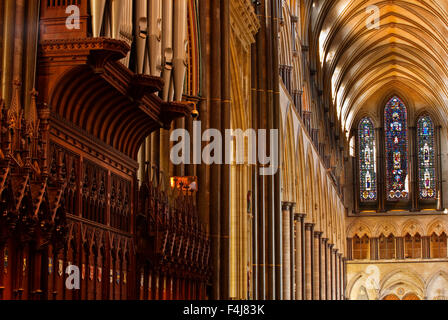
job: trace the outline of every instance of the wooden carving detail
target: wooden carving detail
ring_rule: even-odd
[[[60,230],[58,214],[64,216],[64,209],[60,210],[59,201],[52,195],[62,193],[64,189],[63,184],[49,186],[49,173],[47,165],[46,145],[48,114],[44,107],[38,110],[35,103],[36,92],[33,92],[31,109],[28,115],[24,115],[18,100],[14,98],[10,108],[6,109],[4,103],[0,103],[2,107],[0,114],[1,147],[0,158],[0,197],[4,199],[2,203],[3,213],[0,222],[4,234],[14,234],[16,230],[27,230],[26,238],[35,240],[40,243],[46,242],[54,236],[53,231]],[[16,94],[19,89],[21,83],[16,83]]]
[[[163,101],[156,93],[164,91],[164,81],[159,77],[135,74],[119,61],[128,55],[130,47],[126,42],[104,38],[91,38],[88,33],[89,13],[87,0],[77,0],[80,11],[80,28],[71,31],[66,28],[66,1],[41,1],[39,45],[36,77],[37,91],[31,92],[31,102],[26,111],[21,104],[22,84],[16,80],[10,106],[0,101],[0,262],[0,299],[70,300],[133,299],[139,296],[140,270],[146,270],[143,283],[146,287],[140,299],[166,299],[170,294],[168,288],[169,277],[177,277],[178,284],[185,280],[193,282],[204,291],[208,275],[209,239],[198,221],[196,208],[192,197],[166,187],[158,173],[154,171],[139,189],[136,177],[138,150],[143,140],[152,132],[163,127],[168,128],[174,119],[190,114],[191,107],[186,104]],[[65,284],[67,266],[76,265],[81,273],[81,290],[68,290]]]
[[[199,222],[197,211],[194,201],[194,197],[176,189],[172,189],[165,184],[163,178],[158,174],[156,169],[150,169],[145,180],[140,189],[137,223],[137,236],[139,240],[137,244],[138,261],[143,265],[145,260],[149,262],[155,272],[169,265],[172,273],[181,273],[183,277],[206,280],[208,276],[208,263],[210,251],[210,241],[203,226]]]
[[[85,161],[83,166],[82,181],[83,181],[82,188],[82,216],[86,219],[102,224],[106,224],[106,174],[107,176],[106,170],[88,161]]]
[[[115,175],[111,175],[111,197],[110,201],[111,221],[111,227],[121,230],[125,232],[130,232],[130,221],[131,209],[130,204],[131,186],[130,182]]]

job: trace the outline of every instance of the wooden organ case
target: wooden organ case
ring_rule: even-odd
[[[1,230],[0,299],[24,299],[47,300],[60,299],[103,300],[146,299],[200,299],[205,297],[209,249],[209,242],[198,220],[194,202],[188,195],[165,186],[157,171],[148,166],[145,181],[137,181],[137,153],[144,139],[152,132],[161,128],[169,129],[173,120],[190,114],[191,108],[184,103],[162,101],[157,94],[164,89],[162,78],[134,73],[119,61],[126,58],[131,48],[128,43],[115,39],[90,37],[88,0],[64,1],[43,0],[41,7],[39,51],[37,70],[37,91],[33,95],[31,110],[26,110],[28,117],[14,104],[8,109],[2,108],[1,119],[0,186],[2,193],[0,226]],[[66,8],[71,2],[80,8],[80,29],[68,29]],[[80,288],[76,290],[67,289],[67,266],[79,267]]]

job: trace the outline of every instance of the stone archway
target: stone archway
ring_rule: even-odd
[[[409,293],[402,298],[404,299],[401,299],[397,296],[394,294],[387,295],[387,296],[382,299],[385,301],[396,301],[401,300],[405,301],[407,300],[412,301],[421,300],[417,295],[413,293]]]
[[[401,300],[421,300],[416,294],[412,293],[408,294]]]

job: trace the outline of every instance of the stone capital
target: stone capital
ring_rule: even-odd
[[[283,202],[282,205],[282,211],[289,211],[291,207],[292,203],[288,202]]]
[[[305,226],[306,230],[311,230],[311,232],[314,228],[314,224],[312,223],[306,223]]]
[[[314,233],[315,238],[321,238],[321,237],[323,234],[323,232],[317,231]]]

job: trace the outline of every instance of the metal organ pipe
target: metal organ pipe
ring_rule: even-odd
[[[149,58],[150,74],[153,76],[160,76],[161,70],[161,61],[162,59],[160,37],[161,37],[161,16],[162,0],[150,0],[148,7],[148,36],[149,54]]]
[[[136,0],[136,10],[135,27],[136,33],[135,37],[136,41],[136,53],[137,69],[137,73],[141,74],[146,72],[145,68],[146,62],[145,56],[147,51],[146,48],[147,38],[146,40],[147,34],[147,27],[148,23],[147,14],[147,0]]]
[[[165,83],[163,94],[163,99],[168,100],[170,92],[171,86],[171,80],[173,65],[173,1],[163,1],[162,12],[162,46],[163,68],[162,78],[164,79]],[[176,0],[177,3],[180,0]]]
[[[174,12],[175,16],[174,21],[174,58],[173,63],[174,71],[174,101],[181,101],[182,99],[184,81],[186,70],[186,50],[187,28],[187,0],[175,0],[175,8]]]
[[[123,10],[124,0],[110,0],[111,2],[111,16],[112,38],[115,39],[119,39],[120,33],[121,15]]]
[[[101,28],[102,27],[105,8],[106,0],[90,0],[90,4],[92,20],[92,27],[93,37],[98,37],[100,36]]]
[[[23,39],[25,12],[25,0],[16,0],[15,5],[15,22],[14,45],[14,52],[13,75],[13,81],[18,81],[21,83],[17,86],[21,86],[22,78],[23,57],[24,39]]]
[[[118,34],[118,39],[123,40],[132,46],[133,38],[132,29],[133,31],[133,0],[122,0],[122,12],[120,15],[120,20]],[[122,62],[125,66],[129,67],[130,51],[125,59],[123,59]]]
[[[188,0],[172,0],[168,1],[158,0],[90,0],[90,6],[92,18],[92,24],[93,38],[102,36],[101,31],[104,23],[107,31],[105,35],[115,39],[123,40],[131,45],[135,38],[136,51],[136,68],[137,73],[150,75],[163,78],[165,83],[162,98],[167,101],[171,100],[182,101],[183,88],[186,71],[186,49],[188,34],[187,22],[188,14]],[[129,55],[121,61],[129,68]],[[110,14],[106,14],[106,4],[110,9]],[[136,7],[133,21],[133,6],[134,2]],[[131,34],[134,26],[135,34]]]
[[[2,63],[0,66],[3,72],[1,74],[1,95],[4,100],[9,106],[10,101],[11,103],[12,89],[11,84],[13,79],[12,75],[14,54],[14,50],[15,8],[15,1],[11,0],[4,1],[4,10],[1,14],[3,17],[3,32],[1,41],[2,41],[1,49],[3,50]]]

